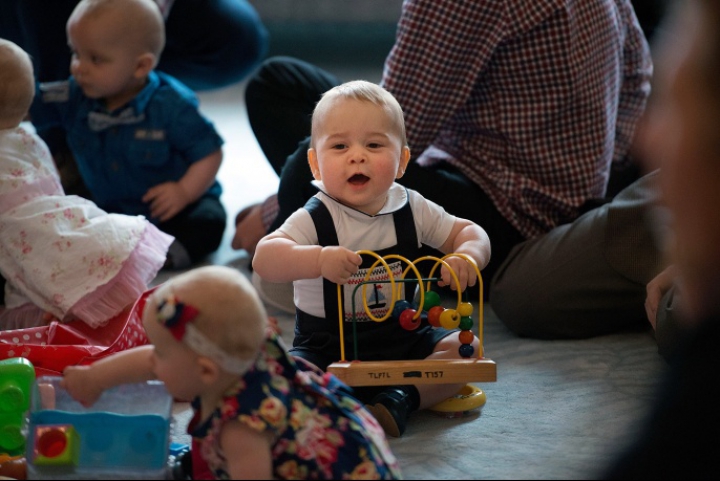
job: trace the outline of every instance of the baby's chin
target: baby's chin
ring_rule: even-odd
[[[91,88],[82,86],[80,87],[85,97],[95,100],[101,99],[102,95],[98,93],[94,90]]]

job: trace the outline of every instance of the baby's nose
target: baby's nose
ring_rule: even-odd
[[[366,160],[366,156],[364,150],[359,148],[355,148],[357,149],[352,149],[349,154],[349,158],[350,162],[355,163],[364,163]]]

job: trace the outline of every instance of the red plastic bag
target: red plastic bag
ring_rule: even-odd
[[[145,292],[134,304],[110,320],[103,327],[93,328],[81,321],[76,321],[66,324],[55,321],[46,326],[6,331],[0,331],[0,360],[17,357],[24,357],[33,363],[37,375],[61,375],[65,367],[73,365],[86,365],[111,354],[148,343],[142,323],[142,314],[146,299],[153,289]]]

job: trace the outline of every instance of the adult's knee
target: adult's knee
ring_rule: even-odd
[[[248,3],[235,1],[231,7],[227,8],[228,14],[219,19],[225,23],[216,27],[222,31],[225,36],[223,42],[226,46],[225,63],[228,67],[224,73],[226,78],[220,80],[227,83],[244,79],[259,66],[267,54],[269,47],[269,33],[256,11]]]
[[[158,68],[178,78],[194,90],[208,90],[228,86],[245,79],[260,63],[267,53],[269,46],[269,35],[257,12],[245,0],[215,0],[206,2],[175,2],[166,23],[166,44]]]

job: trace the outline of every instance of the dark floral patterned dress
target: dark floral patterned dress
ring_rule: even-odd
[[[269,432],[272,436],[273,476],[280,479],[400,479],[401,475],[397,462],[388,445],[383,431],[373,416],[351,395],[348,387],[332,375],[319,373],[290,357],[277,335],[269,332],[256,364],[225,395],[211,416],[200,423],[196,422],[200,412],[198,400],[194,402],[195,416],[188,429],[200,447],[202,457],[216,477],[228,479],[225,458],[219,443],[219,435],[224,422],[235,419],[260,432]]]

